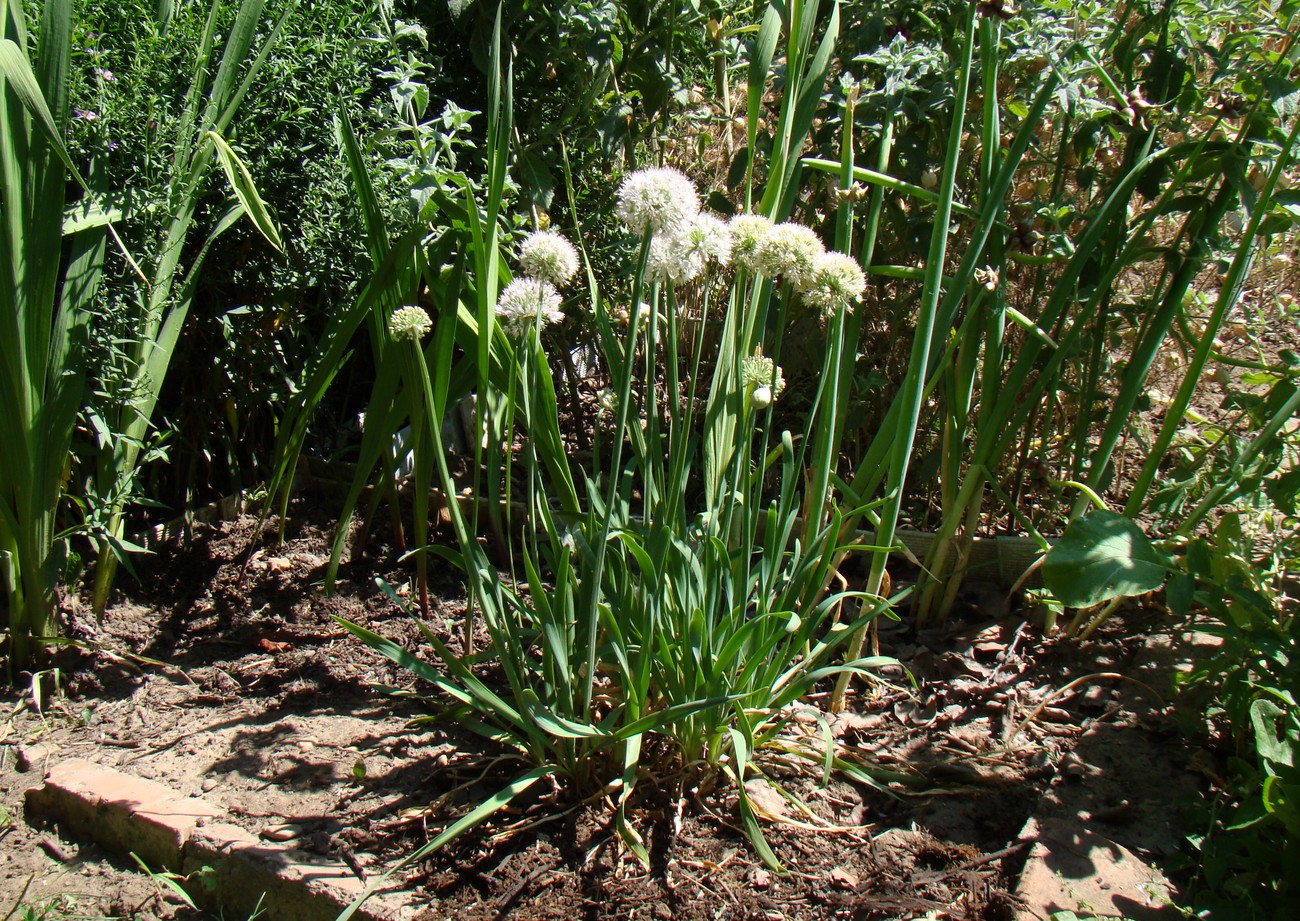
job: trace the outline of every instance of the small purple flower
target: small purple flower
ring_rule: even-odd
[[[111,71],[105,68],[96,68],[96,73],[103,81],[111,83],[116,82],[116,77]]]
[[[84,110],[77,108],[73,108],[73,118],[89,122],[96,121],[99,117],[96,112],[89,110]]]

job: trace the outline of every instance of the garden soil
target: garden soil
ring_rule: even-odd
[[[248,832],[346,862],[363,879],[383,872],[520,773],[521,767],[445,721],[419,720],[434,709],[418,698],[431,690],[357,641],[334,618],[345,617],[432,659],[416,623],[375,586],[377,575],[408,596],[411,571],[380,526],[342,567],[334,593],[322,590],[331,537],[328,515],[297,502],[282,545],[273,526],[248,515],[204,526],[136,561],[137,581],[124,574],[119,597],[99,622],[70,595],[63,603],[71,645],[35,685],[41,692],[8,695],[0,728],[0,918],[21,903],[19,918],[202,918],[134,863],[25,813],[23,796],[55,761],[75,756],[156,781],[224,807]],[[817,740],[829,729],[846,758],[884,770],[874,783],[822,778],[818,767],[772,754],[761,760],[766,776],[747,785],[784,874],[766,869],[741,832],[733,788],[689,789],[672,776],[642,779],[629,816],[651,852],[647,869],[618,844],[608,798],[574,802],[560,789],[544,789],[406,872],[403,882],[427,919],[898,919],[923,917],[999,921],[1017,916],[1014,888],[1028,848],[1017,836],[1051,784],[1069,783],[1071,753],[1084,729],[1125,720],[1118,681],[1073,679],[1124,669],[1141,639],[1121,622],[1083,645],[1044,637],[996,591],[975,586],[966,599],[962,621],[923,635],[891,623],[878,636],[882,652],[907,664],[882,671],[887,682],[860,690],[840,717],[799,714],[790,731]],[[430,628],[459,643],[466,602],[455,574],[432,561]],[[1090,804],[1096,815],[1132,823],[1118,800]],[[382,685],[410,693],[395,697],[375,690]]]

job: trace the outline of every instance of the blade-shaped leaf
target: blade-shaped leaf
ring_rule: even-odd
[[[25,53],[11,38],[0,39],[0,68],[9,89],[13,90],[44,133],[48,142],[78,183],[85,189],[85,182],[73,164]]]
[[[554,773],[556,769],[548,764],[533,769],[524,774],[450,826],[432,841],[419,848],[383,874],[372,879],[362,894],[338,917],[337,921],[348,921],[365,902],[395,873],[420,860],[457,837],[485,821],[512,801],[539,780]]]
[[[260,196],[250,172],[243,161],[223,138],[214,131],[207,131],[204,136],[213,144],[220,163],[234,192],[247,214],[263,237],[279,252],[283,252],[283,243],[277,224]]]

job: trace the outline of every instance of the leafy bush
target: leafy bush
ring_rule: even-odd
[[[1242,525],[1250,519],[1239,512],[1224,517],[1211,538],[1197,538],[1188,546],[1185,559],[1189,582],[1195,580],[1195,591],[1188,601],[1205,607],[1210,619],[1199,628],[1223,640],[1217,654],[1197,664],[1184,682],[1210,694],[1205,716],[1226,738],[1230,754],[1206,816],[1205,832],[1192,837],[1196,874],[1189,898],[1192,907],[1212,918],[1285,919],[1295,902],[1300,856],[1300,682],[1295,665],[1300,655],[1300,622],[1272,581],[1259,544]],[[1293,541],[1285,566],[1294,566],[1296,549]],[[1200,735],[1204,725],[1191,729]]]
[[[338,155],[330,118],[343,105],[367,121],[370,103],[384,90],[375,73],[390,54],[372,3],[343,0],[326,4],[273,3],[263,29],[278,25],[278,36],[244,98],[227,140],[245,157],[268,209],[284,219],[286,253],[268,246],[251,226],[234,225],[206,256],[196,284],[185,336],[178,341],[174,375],[160,395],[151,444],[166,449],[174,472],[152,471],[148,495],[174,505],[242,485],[274,437],[274,407],[290,395],[297,370],[307,362],[325,317],[352,290],[366,254],[356,226],[350,222],[345,166]],[[75,156],[101,162],[113,187],[130,190],[137,206],[122,231],[129,250],[138,255],[158,252],[168,228],[168,204],[180,193],[172,167],[185,142],[186,102],[209,11],[204,5],[136,3],[87,3],[76,18],[71,87]],[[130,416],[140,396],[130,345],[140,325],[140,282],[130,264],[110,256],[103,297],[96,311],[98,373],[84,428],[100,442],[121,433],[116,419]],[[219,214],[228,193],[218,182],[205,181],[194,189],[199,220]],[[229,30],[236,5],[217,4],[217,30]],[[85,503],[110,500],[100,486],[84,490]],[[185,266],[197,255],[201,240],[183,242]],[[123,484],[126,502],[143,494],[140,484]]]

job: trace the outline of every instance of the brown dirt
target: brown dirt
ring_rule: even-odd
[[[196,530],[191,544],[171,543],[138,563],[139,583],[123,577],[122,596],[98,625],[84,612],[69,610],[70,633],[80,640],[39,683],[43,695],[9,695],[0,729],[0,915],[21,901],[33,917],[198,918],[131,863],[25,816],[22,791],[40,783],[44,764],[61,757],[83,757],[211,799],[254,834],[287,822],[299,828],[298,847],[344,859],[361,875],[382,872],[519,772],[449,724],[405,725],[424,712],[418,700],[380,696],[372,683],[418,690],[410,676],[352,639],[330,616],[344,616],[414,649],[420,645],[416,625],[373,586],[377,574],[400,586],[410,577],[377,528],[363,557],[344,564],[335,594],[321,591],[330,536],[328,520],[301,507],[282,548],[248,516]],[[1135,643],[1122,628],[1081,646],[1044,639],[1017,617],[994,619],[975,593],[966,622],[920,636],[899,629],[882,635],[882,651],[906,662],[920,684],[914,693],[882,687],[861,694],[834,727],[844,751],[914,777],[918,786],[885,791],[768,761],[769,777],[805,801],[811,815],[800,815],[760,783],[755,802],[787,817],[764,825],[787,874],[766,871],[737,827],[734,790],[686,798],[647,789],[631,814],[653,857],[648,871],[617,845],[607,802],[574,804],[549,789],[433,856],[405,878],[431,919],[893,919],[926,915],[970,921],[1001,921],[1014,915],[1013,887],[1023,855],[1016,836],[1085,724],[1114,717],[1113,686],[1087,683],[1045,707],[1007,746],[1009,732],[1071,677],[1121,667]],[[432,628],[456,636],[465,605],[455,575],[434,565]]]

